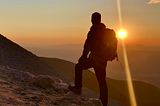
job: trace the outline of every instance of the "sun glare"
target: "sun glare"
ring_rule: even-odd
[[[126,36],[127,32],[124,30],[119,30],[118,32],[119,38],[120,38],[124,39]]]

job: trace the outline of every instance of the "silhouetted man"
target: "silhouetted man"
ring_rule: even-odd
[[[92,20],[91,18],[92,25],[89,32],[87,36],[87,38],[85,42],[82,56],[79,58],[78,63],[75,67],[75,86],[69,86],[69,90],[70,90],[77,94],[81,94],[82,84],[82,71],[89,68],[94,68],[95,74],[99,83],[100,93],[100,99],[102,102],[103,106],[107,106],[108,102],[108,90],[106,82],[106,71],[107,61],[109,60],[109,56],[106,51],[106,47],[103,46],[107,46],[107,42],[106,44],[104,37],[104,34],[106,27],[102,22],[101,24],[101,14],[97,12],[96,12],[92,14]],[[112,31],[114,32],[113,29]]]

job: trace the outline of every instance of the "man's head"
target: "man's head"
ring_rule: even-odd
[[[101,22],[101,14],[97,12],[96,12],[92,14],[92,16],[91,20],[92,24],[96,24]]]

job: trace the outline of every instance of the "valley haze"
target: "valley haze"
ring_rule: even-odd
[[[160,46],[151,46],[140,44],[135,44],[137,43],[128,44],[127,42],[126,46],[127,54],[132,77],[133,80],[136,80],[145,82],[150,83],[160,88],[160,64],[159,66],[160,60]],[[19,44],[22,46],[40,57],[57,58],[73,62],[73,63],[77,63],[80,56],[81,56],[83,48],[83,43],[79,43],[81,44],[75,44],[55,45],[41,45],[23,44]],[[106,69],[107,71],[107,77],[119,80],[126,80],[126,77],[125,72],[118,61],[114,60],[113,62],[108,62],[108,65]],[[121,43],[118,43],[118,53],[119,59],[123,67],[124,67],[122,46]],[[93,72],[93,69],[90,70]]]

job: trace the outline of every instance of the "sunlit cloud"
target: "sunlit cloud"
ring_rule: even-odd
[[[155,3],[160,3],[160,0],[151,0],[146,4],[154,4],[152,3],[157,4]]]

